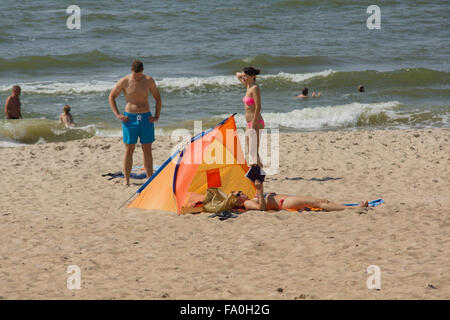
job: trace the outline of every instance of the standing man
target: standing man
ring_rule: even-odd
[[[135,145],[139,137],[143,150],[144,166],[149,179],[153,174],[152,144],[155,138],[154,122],[159,120],[161,108],[161,96],[152,77],[143,74],[144,67],[142,61],[136,60],[132,64],[131,69],[132,73],[119,80],[109,96],[109,103],[112,110],[118,119],[122,121],[123,135],[123,139],[125,146],[124,168],[125,184],[129,186],[130,175],[133,162],[133,153],[135,149]],[[115,99],[123,92],[127,102],[124,114],[120,114]],[[155,100],[155,116],[151,115],[148,99],[148,92],[151,92]]]
[[[20,86],[16,85],[14,85],[12,89],[12,93],[7,99],[5,105],[5,111],[6,119],[22,119],[20,98],[21,90]]]

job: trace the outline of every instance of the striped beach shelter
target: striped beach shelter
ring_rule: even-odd
[[[195,136],[182,148],[174,153],[147,181],[137,192],[138,196],[132,201],[128,207],[135,208],[171,211],[179,214],[183,213],[183,209],[192,197],[204,195],[208,187],[217,187],[227,193],[240,190],[247,194],[251,199],[255,194],[255,186],[245,175],[249,168],[245,161],[244,154],[237,133],[234,114],[214,127]]]

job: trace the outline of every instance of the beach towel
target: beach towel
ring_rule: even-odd
[[[384,200],[382,199],[378,199],[376,200],[370,201],[368,206],[371,207],[375,207],[382,204],[383,202],[384,204]],[[349,206],[357,206],[361,204],[357,203],[352,203],[350,204],[344,204],[342,205]]]

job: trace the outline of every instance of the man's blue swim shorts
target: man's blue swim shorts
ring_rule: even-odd
[[[141,113],[130,113],[126,112],[123,114],[129,118],[129,122],[122,122],[123,134],[123,141],[127,144],[136,144],[139,136],[141,144],[153,143],[155,139],[155,134],[154,123],[148,121],[151,116],[151,112]]]

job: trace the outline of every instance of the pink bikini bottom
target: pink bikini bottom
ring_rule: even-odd
[[[261,123],[264,129],[265,125],[265,124],[264,120],[260,120],[258,121],[257,122],[257,123]],[[252,122],[247,122],[247,128],[251,128],[252,126]]]

